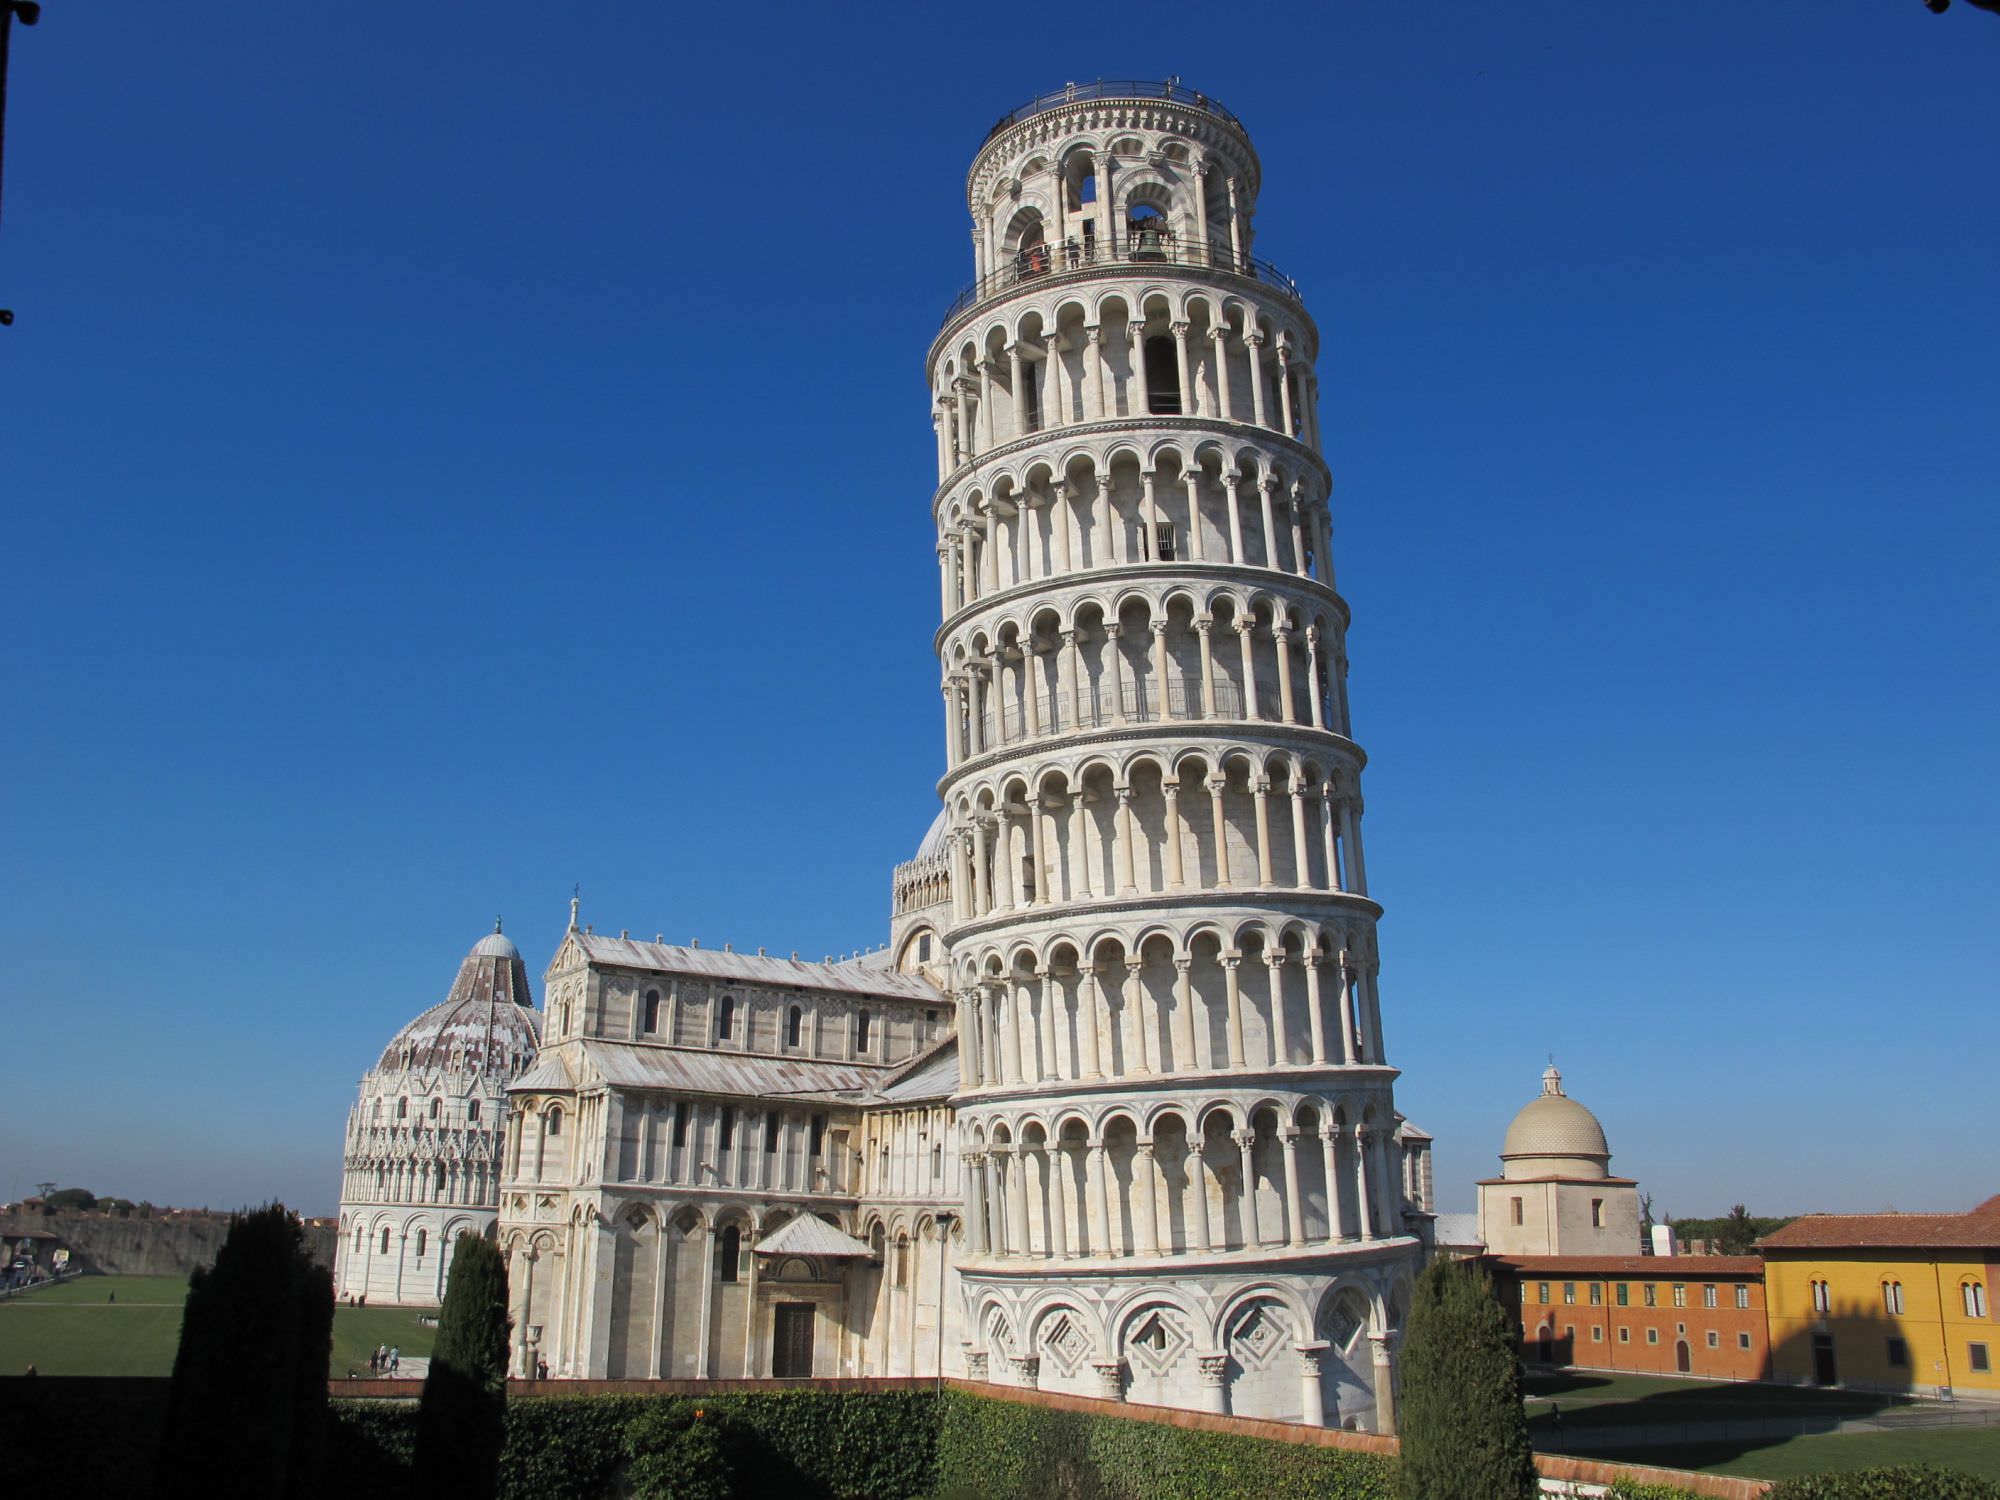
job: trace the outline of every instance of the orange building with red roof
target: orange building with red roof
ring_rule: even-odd
[[[1994,1368],[2000,1337],[1992,1293],[2000,1267],[2000,1194],[1964,1214],[1808,1215],[1767,1236],[1758,1246],[1765,1259],[1773,1378],[1786,1381],[2000,1400],[2000,1377]]]
[[[1523,1357],[1529,1361],[1607,1370],[1739,1380],[1763,1379],[1769,1371],[1763,1260],[1753,1256],[1484,1256],[1502,1303],[1517,1317]]]

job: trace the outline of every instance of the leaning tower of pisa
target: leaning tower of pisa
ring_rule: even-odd
[[[1376,919],[1362,856],[1361,767],[1345,687],[1348,610],[1336,590],[1315,370],[1320,338],[1295,282],[1255,253],[1260,163],[1242,123],[1217,101],[1173,84],[1095,83],[1037,99],[1000,120],[976,155],[967,181],[976,274],[928,354],[940,474],[936,497],[947,756],[941,848],[951,897],[940,937],[959,1016],[958,1126],[968,1211],[961,1281],[971,1375],[1127,1400],[1392,1430],[1394,1343],[1420,1251],[1424,1139],[1396,1116],[1377,985]]]

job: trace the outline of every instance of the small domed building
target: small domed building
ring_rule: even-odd
[[[452,1243],[466,1229],[491,1238],[496,1226],[508,1085],[533,1064],[539,1044],[538,1019],[520,951],[497,924],[464,958],[448,996],[400,1029],[364,1077],[347,1125],[335,1280],[337,1296],[386,1305],[436,1305],[442,1302]]]
[[[1497,1255],[1635,1255],[1641,1252],[1637,1181],[1609,1173],[1610,1151],[1601,1124],[1590,1110],[1564,1093],[1560,1071],[1552,1064],[1544,1071],[1541,1093],[1518,1112],[1506,1133],[1501,1154],[1502,1176],[1479,1182],[1479,1234],[1488,1252]]]

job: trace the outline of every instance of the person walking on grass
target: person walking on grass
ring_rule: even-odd
[[[389,1353],[389,1371],[392,1376],[399,1374],[400,1358],[399,1346],[391,1346]]]

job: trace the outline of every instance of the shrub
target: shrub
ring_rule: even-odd
[[[213,1266],[192,1273],[172,1376],[156,1489],[162,1500],[185,1496],[202,1500],[270,1500],[276,1496],[294,1500],[316,1492],[327,1399],[326,1372],[333,1314],[331,1278],[313,1264],[301,1223],[283,1205],[275,1204],[233,1217]]]
[[[1767,1492],[1766,1500],[2000,1500],[2000,1483],[1925,1464],[1820,1475],[1803,1476],[1781,1481]]]
[[[738,1491],[732,1483],[732,1445],[723,1418],[690,1401],[658,1404],[639,1414],[625,1427],[624,1450],[630,1462],[626,1475],[634,1500],[730,1500]]]
[[[1613,1480],[1604,1492],[1605,1500],[1700,1500],[1697,1492],[1670,1484],[1635,1480],[1621,1477]]]
[[[1180,1428],[1128,1417],[1061,1411],[947,1390],[938,1440],[938,1494],[982,1496],[986,1500],[1217,1500],[1238,1496],[1271,1500],[1391,1500],[1393,1460],[1370,1454]]]
[[[1402,1443],[1398,1492],[1408,1500],[1531,1500],[1538,1492],[1509,1321],[1484,1270],[1467,1261],[1435,1260],[1418,1279],[1403,1341],[1402,1394],[1398,1426]]]
[[[414,1470],[420,1494],[459,1494],[471,1500],[491,1500],[498,1493],[501,1452],[506,1438],[506,1374],[510,1320],[505,1264],[496,1245],[469,1231],[457,1237],[435,1344],[420,1402]]]

